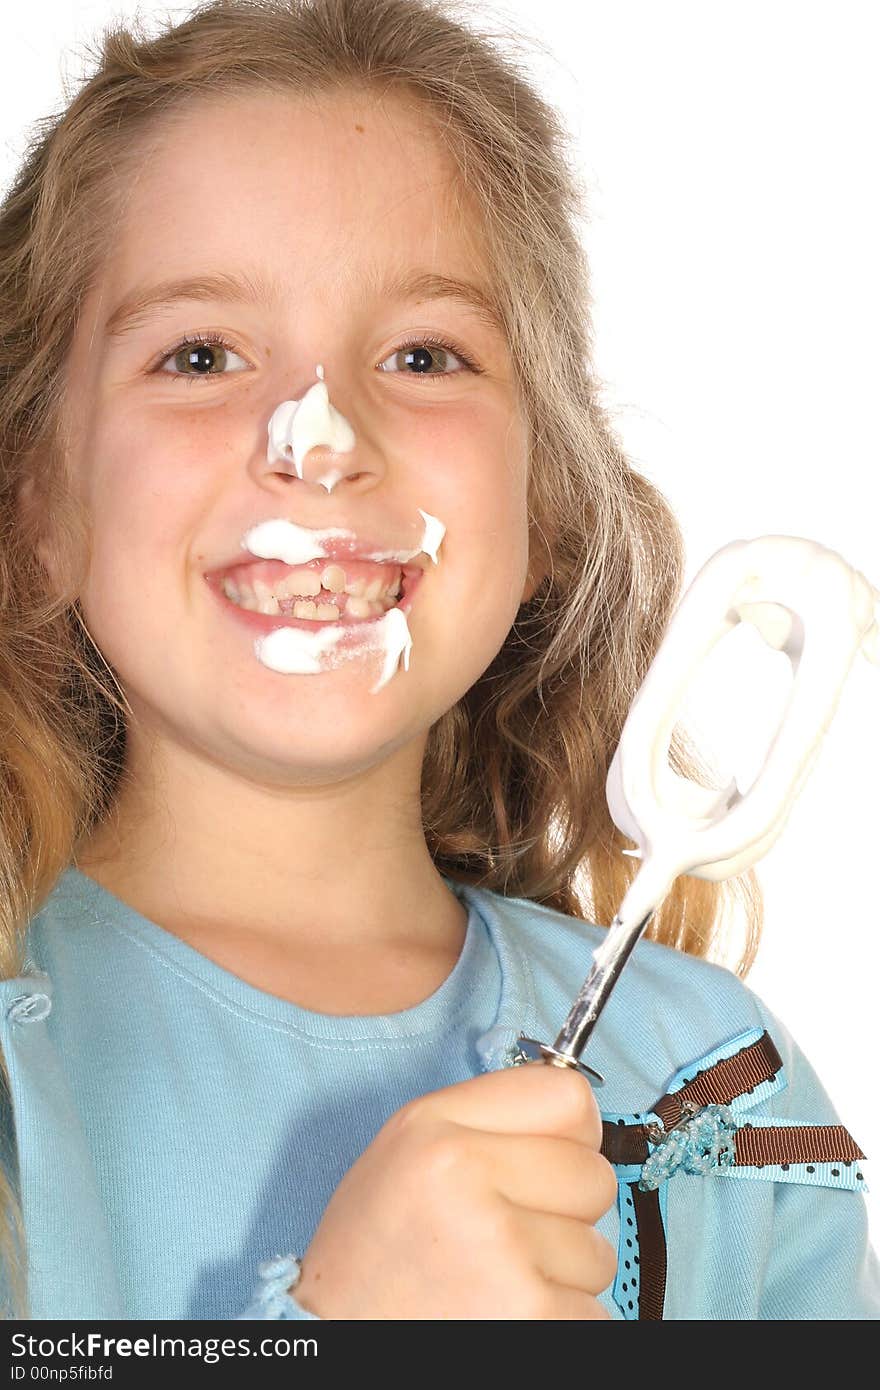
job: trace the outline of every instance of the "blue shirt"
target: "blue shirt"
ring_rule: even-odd
[[[307,1315],[289,1298],[282,1313],[259,1312],[254,1300],[260,1263],[288,1252],[305,1253],[335,1187],[392,1113],[415,1097],[512,1062],[518,1034],[553,1041],[605,931],[537,904],[444,880],[469,911],[464,948],[453,970],[436,992],[414,1007],[390,1015],[334,1016],[309,1011],[248,984],[138,913],[71,865],[28,927],[26,968],[17,979],[0,981],[0,1027],[11,1080],[13,1114],[5,1114],[7,1146],[17,1134],[17,1171],[29,1248],[31,1316],[50,1319],[214,1319]],[[678,1170],[661,1187],[667,1245],[665,1319],[867,1319],[880,1315],[880,1275],[868,1243],[865,1200],[854,1186],[861,1162],[834,1179],[827,1165],[719,1169],[703,1177]],[[830,1125],[839,1121],[812,1069],[780,1023],[731,972],[656,944],[642,941],[627,966],[590,1045],[587,1060],[607,1078],[595,1093],[606,1118],[644,1118],[677,1075],[768,1030],[784,1062],[777,1081],[742,1099],[740,1118],[752,1123]],[[628,1185],[639,1172],[619,1168],[621,1201],[599,1221],[599,1230],[622,1252],[618,1281],[600,1299],[614,1317],[639,1316],[624,1275]]]

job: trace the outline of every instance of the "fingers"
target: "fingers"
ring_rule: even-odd
[[[550,1065],[542,1061],[532,1061],[466,1080],[413,1100],[406,1109],[440,1115],[454,1122],[477,1130],[510,1133],[564,1135],[598,1150],[602,1139],[602,1120],[592,1089],[583,1075],[567,1067]]]
[[[612,1284],[617,1270],[617,1256],[613,1246],[591,1225],[563,1216],[522,1210],[517,1216],[536,1254],[536,1264],[543,1276],[551,1282],[597,1296]]]
[[[595,1224],[617,1199],[618,1185],[613,1168],[601,1154],[574,1140],[530,1135],[498,1136],[484,1134],[473,1151],[477,1160],[491,1169],[492,1185],[515,1206]]]

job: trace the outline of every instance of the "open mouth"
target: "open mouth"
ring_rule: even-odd
[[[334,625],[350,629],[379,622],[394,607],[408,614],[425,569],[420,565],[380,564],[372,561],[316,559],[295,567],[276,560],[260,560],[205,575],[206,582],[222,603],[253,631],[267,633],[279,627],[294,627],[308,632]]]

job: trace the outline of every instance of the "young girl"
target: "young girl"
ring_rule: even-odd
[[[682,539],[665,499],[627,463],[598,401],[575,187],[557,119],[514,65],[447,6],[419,0],[215,0],[157,36],[108,32],[95,73],[34,144],[0,210],[2,873],[5,1274],[8,1316],[56,1319],[643,1319],[871,1318],[880,1310],[876,1265],[867,1245],[861,1154],[787,1031],[741,982],[755,951],[762,905],[753,873],[724,884],[679,877],[626,970],[589,1048],[602,1088],[573,1071],[522,1061],[517,1037],[554,1038],[604,931],[636,868],[608,815],[603,787],[624,720],[680,594]],[[726,904],[744,905],[750,939],[734,970],[708,963]],[[687,1140],[677,1165],[650,1163],[671,1133]],[[673,766],[693,777],[700,765],[677,733]]]

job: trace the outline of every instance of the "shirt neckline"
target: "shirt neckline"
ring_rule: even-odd
[[[496,982],[500,972],[502,1001],[504,994],[504,970],[495,935],[490,929],[473,889],[441,874],[445,884],[464,905],[468,918],[462,950],[450,973],[431,995],[408,1008],[384,1014],[338,1015],[315,1012],[250,984],[158,924],[143,916],[71,863],[61,875],[51,896],[61,906],[72,899],[76,904],[76,920],[82,925],[84,911],[95,928],[112,928],[151,953],[167,970],[244,1012],[295,1032],[324,1040],[399,1039],[448,1030],[472,1003],[477,989],[485,989],[487,975]]]

